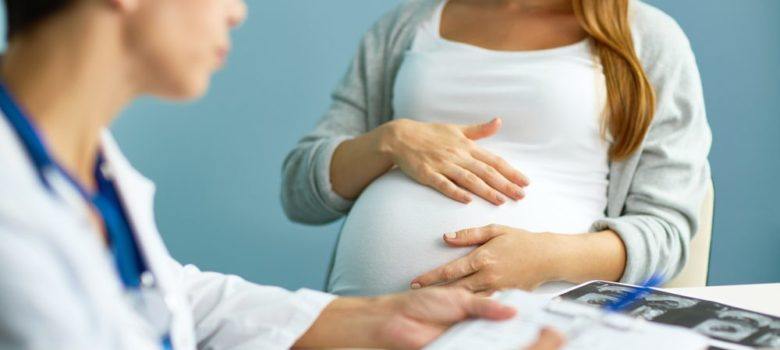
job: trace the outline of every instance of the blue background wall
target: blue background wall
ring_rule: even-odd
[[[723,284],[780,281],[780,186],[776,183],[780,169],[780,0],[714,0],[706,1],[654,0],[649,2],[663,9],[679,22],[690,38],[702,76],[709,120],[713,131],[713,145],[710,158],[716,190],[716,202],[709,284]]]
[[[293,288],[321,288],[339,225],[309,227],[288,223],[279,205],[280,169],[284,156],[302,134],[311,129],[328,104],[328,94],[345,69],[363,32],[383,13],[395,5],[396,1],[336,0],[276,1],[250,1],[250,19],[235,35],[236,48],[226,69],[215,78],[212,91],[203,101],[182,106],[148,100],[135,104],[114,127],[118,138],[132,162],[158,184],[157,210],[159,227],[174,256],[183,261],[196,263],[203,268],[239,274],[250,280]],[[715,227],[710,284],[780,281],[780,187],[777,180],[780,164],[780,0],[712,0],[706,1],[652,0],[679,21],[691,39],[702,72],[709,117],[715,137],[711,158],[717,193]]]

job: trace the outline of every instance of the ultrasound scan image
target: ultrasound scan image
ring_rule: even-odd
[[[756,339],[755,345],[762,347],[775,348],[780,348],[780,321],[773,321],[769,328],[769,332],[766,332]]]
[[[673,294],[658,290],[654,290],[623,311],[628,315],[654,322],[688,328],[712,338],[731,343],[753,347],[770,348],[780,348],[780,318],[737,308],[722,304]],[[596,281],[579,287],[562,294],[562,298],[597,307],[610,303],[633,291],[634,287],[610,282]]]
[[[649,294],[640,301],[641,305],[630,312],[630,315],[648,320],[652,320],[667,313],[668,311],[689,308],[698,304],[698,301],[686,298],[679,297],[672,295]]]
[[[602,306],[611,302],[618,300],[619,298],[603,294],[595,293],[588,293],[576,299],[577,301],[591,305],[598,306]]]

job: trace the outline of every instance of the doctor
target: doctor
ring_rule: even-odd
[[[154,186],[130,166],[106,129],[123,108],[139,96],[148,94],[171,99],[192,99],[206,92],[211,74],[224,62],[229,48],[229,30],[244,20],[245,6],[241,0],[6,0],[9,28],[9,46],[0,66],[0,281],[0,349],[279,349],[293,347],[358,347],[418,348],[434,339],[450,325],[471,316],[500,320],[511,317],[516,311],[458,290],[436,289],[369,299],[335,297],[306,289],[295,292],[252,284],[237,277],[199,271],[193,266],[181,266],[170,257],[157,231],[152,210]],[[549,334],[540,340],[539,349],[559,346],[559,338]]]

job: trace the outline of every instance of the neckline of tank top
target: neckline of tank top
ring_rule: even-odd
[[[534,50],[499,50],[491,49],[472,44],[448,39],[442,36],[440,27],[444,8],[450,0],[440,0],[433,17],[428,24],[426,32],[432,35],[432,39],[449,46],[467,49],[485,54],[522,57],[539,57],[578,52],[583,52],[583,48],[589,54],[593,54],[590,50],[590,36],[574,43],[550,48]]]

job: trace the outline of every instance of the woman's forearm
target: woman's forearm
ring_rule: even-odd
[[[598,280],[617,281],[621,279],[626,263],[626,249],[622,240],[615,231],[607,230],[605,231],[575,235],[556,235],[559,239],[558,245],[561,258],[557,259],[558,263],[556,268],[559,279],[575,283],[581,283],[592,280]]]
[[[391,122],[358,137],[342,142],[336,149],[332,158],[330,172],[331,183],[334,191],[342,197],[351,200],[357,198],[368,185],[393,167],[392,157],[387,153],[383,145],[385,129],[390,127]]]

